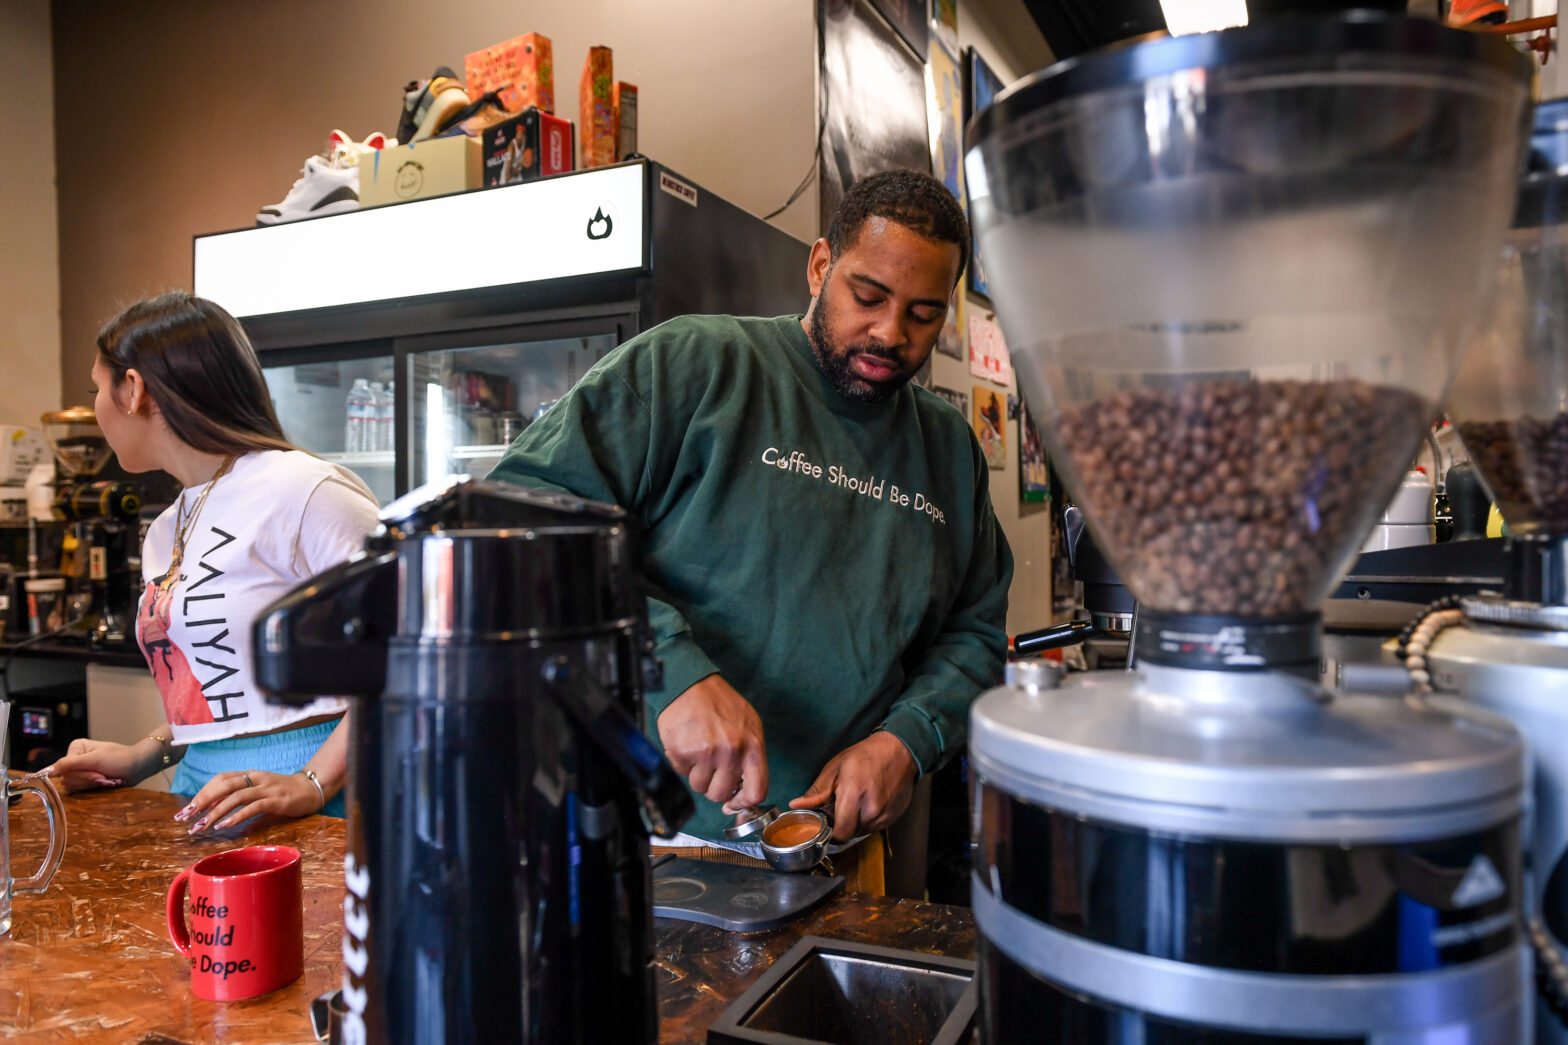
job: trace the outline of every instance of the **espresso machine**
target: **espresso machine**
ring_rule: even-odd
[[[91,407],[74,407],[41,415],[43,431],[59,470],[67,479],[58,484],[53,506],[55,516],[69,524],[62,541],[61,572],[74,585],[85,585],[91,599],[86,620],[89,643],[97,649],[133,645],[135,611],[140,592],[140,534],[138,520],[142,500],[133,486],[118,480],[95,480],[113,455]]]
[[[1469,352],[1448,398],[1448,409],[1477,471],[1510,528],[1501,592],[1468,596],[1431,618],[1432,638],[1406,644],[1412,671],[1426,673],[1435,689],[1457,693],[1512,720],[1530,743],[1533,772],[1528,908],[1540,998],[1536,1041],[1542,1045],[1568,1045],[1568,965],[1563,958],[1568,936],[1568,98],[1537,106],[1529,162],[1502,255],[1490,324]]]
[[[345,1040],[384,1045],[590,1042],[653,1043],[657,1038],[648,834],[672,836],[694,809],[684,783],[641,731],[644,689],[658,684],[630,517],[613,507],[502,483],[463,480],[414,491],[386,508],[363,556],[315,578],[264,611],[255,624],[256,676],[271,700],[298,704],[325,694],[357,697],[351,714],[344,934]]]
[[[1011,88],[968,126],[965,163],[972,215],[1020,385],[1099,547],[1137,602],[1134,669],[1061,677],[1040,660],[1010,664],[1008,684],[979,698],[971,715],[973,871],[982,1039],[989,1043],[1224,1045],[1304,1043],[1517,1045],[1531,1033],[1530,959],[1521,914],[1521,824],[1526,769],[1522,737],[1507,721],[1453,698],[1330,694],[1320,682],[1321,604],[1390,497],[1435,415],[1485,291],[1514,200],[1532,66],[1505,42],[1381,12],[1284,16],[1240,29],[1148,41],[1059,63]]]

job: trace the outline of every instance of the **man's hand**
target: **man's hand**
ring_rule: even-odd
[[[898,819],[910,802],[918,769],[913,757],[899,738],[886,731],[877,731],[864,740],[848,748],[829,761],[806,794],[790,802],[790,808],[818,807],[835,797],[833,841],[843,842],[867,832],[884,829]]]
[[[727,816],[763,801],[768,791],[768,773],[762,723],[754,708],[719,675],[713,674],[689,687],[659,715],[656,725],[668,759],[677,772],[687,777],[692,790],[722,805]]]

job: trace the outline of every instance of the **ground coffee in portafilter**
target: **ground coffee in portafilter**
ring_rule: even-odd
[[[1406,469],[1417,435],[1436,413],[1423,399],[1403,390],[1353,381],[1214,381],[1168,390],[1128,390],[1063,411],[1059,434],[1078,471],[1076,494],[1108,546],[1120,554],[1119,565],[1135,594],[1152,608],[1185,613],[1268,616],[1315,610],[1325,575],[1383,506],[1367,502],[1369,491],[1384,492]]]
[[[1568,412],[1546,420],[1527,417],[1519,420],[1463,423],[1458,426],[1459,435],[1514,533],[1568,532]]]

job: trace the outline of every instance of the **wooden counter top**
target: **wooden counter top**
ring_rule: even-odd
[[[223,1043],[312,1043],[308,1014],[310,998],[339,986],[344,822],[322,817],[259,823],[244,833],[195,840],[171,819],[182,800],[139,789],[68,795],[69,842],[59,872],[44,895],[16,897],[11,938],[0,938],[0,1037],[9,1042],[91,1041],[124,1045]],[[205,1002],[190,993],[188,963],[175,952],[165,928],[164,897],[177,871],[203,857],[242,844],[265,843],[293,845],[304,853],[305,973],[298,982],[262,998],[226,1003]],[[974,951],[973,922],[966,908],[840,895],[789,928],[744,937],[705,926],[660,919],[657,924],[661,1043],[700,1043],[718,1013],[803,935],[811,934],[967,957]],[[12,875],[30,875],[43,855],[45,818],[36,797],[26,795],[11,811]]]

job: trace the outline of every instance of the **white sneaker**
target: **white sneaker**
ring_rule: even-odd
[[[301,175],[281,202],[261,209],[256,219],[258,225],[270,225],[357,210],[359,206],[358,190],[359,186],[358,167],[333,167],[330,161],[319,156],[311,156],[305,160]]]

